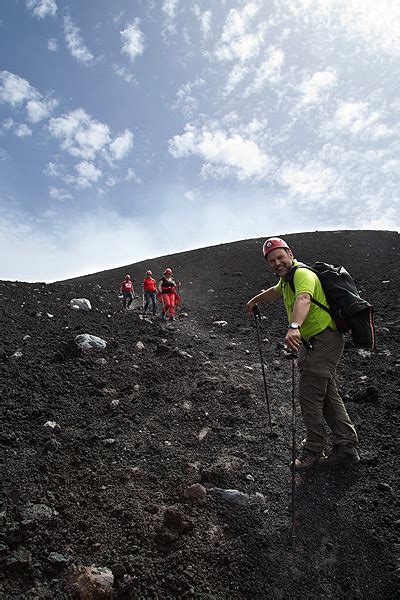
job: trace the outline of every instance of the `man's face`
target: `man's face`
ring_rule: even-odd
[[[270,269],[277,275],[280,277],[284,277],[288,272],[292,265],[293,259],[293,255],[291,250],[287,250],[283,248],[277,248],[267,253],[266,260]]]

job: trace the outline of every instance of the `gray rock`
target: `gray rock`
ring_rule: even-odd
[[[382,482],[380,482],[378,485],[378,489],[382,491],[390,491],[391,493],[392,489],[391,487],[388,483]]]
[[[21,514],[24,519],[32,520],[38,522],[42,522],[44,523],[53,521],[60,515],[56,510],[42,503],[34,504],[29,503],[21,509]]]
[[[69,303],[71,308],[77,310],[90,311],[91,309],[91,304],[89,300],[85,298],[75,298],[69,301],[71,302]]]
[[[242,506],[247,506],[257,504],[265,504],[265,497],[260,493],[250,495],[246,493],[240,492],[239,490],[233,489],[211,488],[210,492],[215,495],[220,497],[230,503],[235,504]]]
[[[82,334],[75,337],[75,342],[81,349],[88,350],[93,348],[104,349],[106,348],[107,342],[101,338],[90,334]]]
[[[103,439],[101,443],[105,446],[111,446],[115,444],[116,443],[116,439],[112,438]]]
[[[110,408],[110,410],[114,410],[118,407],[120,403],[119,399],[112,399],[109,406]]]
[[[52,564],[58,566],[64,566],[68,565],[71,561],[71,557],[66,556],[57,552],[51,552],[48,557],[47,560]]]

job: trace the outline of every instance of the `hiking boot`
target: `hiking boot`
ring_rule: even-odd
[[[174,316],[170,316],[169,319],[169,321],[175,321],[175,317]]]
[[[346,445],[334,446],[331,451],[328,455],[321,458],[320,462],[321,466],[331,467],[336,466],[342,464],[357,464],[360,460],[359,454],[354,446],[350,444],[351,445]]]
[[[166,315],[163,313],[161,317],[162,322],[163,321],[166,321]]]
[[[295,470],[300,472],[308,470],[319,464],[321,453],[317,453],[307,449],[303,447],[300,452],[298,456],[295,460],[294,467],[295,465]]]

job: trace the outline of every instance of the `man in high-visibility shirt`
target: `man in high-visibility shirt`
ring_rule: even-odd
[[[360,459],[356,447],[359,439],[336,387],[336,369],[344,348],[344,338],[337,328],[329,313],[322,309],[310,300],[314,299],[323,305],[328,306],[325,295],[317,275],[308,269],[299,268],[294,272],[295,293],[285,277],[297,263],[288,244],[280,238],[270,238],[264,243],[263,250],[264,257],[270,269],[280,278],[278,284],[253,297],[247,304],[247,308],[251,313],[257,303],[283,298],[289,322],[285,343],[291,350],[299,352],[298,365],[300,373],[299,388],[299,401],[307,436],[300,453],[295,462],[295,468],[299,471],[305,471],[319,464],[329,466],[358,463]],[[328,438],[325,422],[333,433],[333,449],[327,457],[323,454]]]

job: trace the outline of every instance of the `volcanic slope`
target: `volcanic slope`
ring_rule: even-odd
[[[395,598],[398,570],[395,539],[399,528],[396,494],[396,415],[400,359],[395,341],[400,325],[398,310],[399,266],[397,232],[341,231],[285,235],[299,260],[310,263],[317,260],[344,264],[353,275],[362,295],[376,305],[377,353],[359,352],[348,340],[338,375],[338,385],[360,437],[360,465],[326,471],[319,469],[296,477],[295,550],[291,550],[290,525],[291,479],[291,363],[282,350],[286,321],[282,304],[263,305],[262,342],[275,435],[270,435],[254,321],[245,311],[246,300],[276,280],[266,268],[261,254],[262,240],[248,240],[155,259],[51,285],[0,282],[2,424],[0,432],[3,460],[0,554],[1,567],[0,597],[9,599],[72,599],[71,565],[107,567],[114,573],[113,598],[301,599],[308,598]],[[158,319],[143,319],[139,298],[131,311],[122,311],[117,294],[120,281],[129,271],[138,292],[146,269],[158,275],[169,265],[181,283],[182,304],[176,322],[166,325]],[[106,349],[77,352],[73,339],[83,332],[99,336],[107,342]],[[215,494],[211,488],[236,489],[249,495],[263,494],[247,505],[231,504]],[[71,298],[89,298],[93,309],[87,313],[69,308]],[[187,498],[186,489],[196,483],[205,487],[205,498]],[[305,433],[298,413],[297,444]]]

